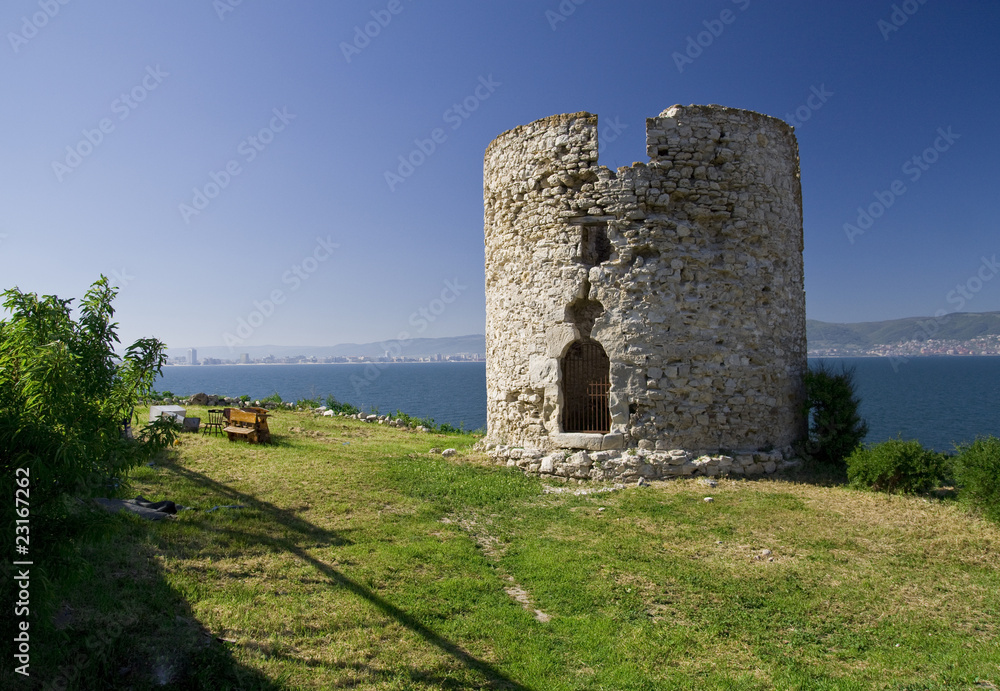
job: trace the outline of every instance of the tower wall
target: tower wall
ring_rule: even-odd
[[[488,443],[548,451],[556,449],[612,450],[631,449],[745,454],[787,447],[805,434],[803,375],[806,365],[802,221],[797,144],[791,127],[779,120],[753,112],[716,106],[675,106],[647,121],[647,162],[612,171],[598,164],[598,119],[588,112],[553,116],[504,132],[487,147],[484,168],[487,326]],[[610,360],[609,428],[597,434],[564,430],[562,360],[574,341],[599,342]]]

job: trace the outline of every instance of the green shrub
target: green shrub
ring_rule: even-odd
[[[848,478],[852,486],[891,493],[915,493],[928,491],[939,484],[946,470],[947,458],[944,454],[924,449],[918,441],[893,439],[866,447],[858,447],[846,460]]]
[[[809,419],[808,438],[799,446],[798,451],[804,458],[837,465],[842,465],[846,457],[858,448],[868,431],[868,424],[858,415],[859,400],[854,392],[853,369],[844,370],[837,374],[828,369],[824,363],[817,368],[808,370],[804,376],[807,412]]]
[[[270,403],[277,404],[281,404],[283,401],[280,395],[276,391],[275,393],[266,397],[259,399],[262,404]]]
[[[1000,522],[1000,439],[990,436],[977,438],[972,444],[959,446],[958,455],[954,460],[954,470],[960,498],[981,510],[991,519]]]
[[[354,415],[360,412],[360,410],[352,404],[339,402],[333,395],[328,395],[325,402],[326,407],[330,410],[349,415]]]
[[[38,531],[55,527],[66,518],[67,497],[108,496],[130,470],[145,462],[174,440],[170,422],[158,421],[131,430],[134,408],[150,396],[165,359],[163,344],[155,339],[140,339],[117,355],[113,347],[118,342],[111,304],[117,292],[103,275],[88,291],[80,304],[78,320],[71,315],[72,300],[21,292],[17,287],[3,292],[4,305],[11,318],[0,322],[0,487],[4,501],[4,525],[12,525],[15,473],[30,487],[31,536],[41,538]]]
[[[402,421],[407,427],[413,427],[417,426],[417,420],[414,418],[398,409],[393,416],[394,419]]]

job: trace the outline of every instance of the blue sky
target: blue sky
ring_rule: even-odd
[[[5,100],[0,112],[0,286],[76,298],[103,272],[121,286],[116,305],[122,341],[153,335],[171,346],[314,345],[481,333],[484,329],[482,156],[491,139],[507,129],[556,113],[590,111],[601,117],[602,165],[620,167],[645,159],[645,119],[674,104],[716,103],[794,120],[800,148],[804,211],[807,316],[843,322],[932,315],[938,312],[1000,310],[1000,281],[993,259],[1000,251],[997,215],[1000,3],[968,0],[802,2],[755,0],[669,1],[583,0],[267,2],[263,0],[193,0],[170,3],[97,3],[78,0],[6,0],[0,10],[0,80]],[[400,169],[400,156],[418,164]]]

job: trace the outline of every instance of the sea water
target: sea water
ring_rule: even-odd
[[[166,367],[155,388],[159,391],[168,390],[181,397],[199,392],[231,396],[250,395],[254,400],[277,393],[286,401],[313,398],[323,400],[329,395],[367,411],[393,413],[399,410],[414,417],[427,418],[472,430],[486,428],[486,390],[485,363],[478,362],[435,363],[188,366]],[[824,359],[831,369],[854,368],[856,389],[861,401],[860,412],[869,424],[868,443],[900,436],[905,439],[916,439],[929,448],[950,452],[957,443],[972,441],[978,434],[1000,436],[1000,357],[918,357],[906,359],[872,358]],[[811,367],[821,361],[810,359]]]
[[[401,412],[420,418],[431,418],[438,424],[446,423],[469,430],[486,429],[486,387],[485,362],[443,362],[439,363],[404,363],[178,366],[163,367],[163,375],[154,388],[184,397],[200,392],[229,396],[249,395],[254,400],[278,393],[284,402],[315,398],[323,402],[332,394],[338,401],[352,404],[366,412],[376,411],[382,414]]]

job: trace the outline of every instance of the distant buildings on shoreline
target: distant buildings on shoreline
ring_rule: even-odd
[[[808,348],[809,357],[902,357],[933,356],[1000,356],[1000,335],[993,334],[963,341],[947,339],[914,340],[893,344],[877,344],[869,347],[841,346],[822,348]]]
[[[807,354],[811,357],[907,357],[930,356],[1000,356],[1000,335],[994,334],[963,341],[944,339],[913,340],[894,344],[878,344],[868,347],[842,345],[826,347],[810,347]],[[241,353],[232,359],[204,357],[199,360],[196,349],[188,349],[188,355],[169,358],[166,366],[215,365],[282,364],[340,364],[450,362],[485,362],[485,356],[480,353],[437,354],[432,356],[412,357],[335,356],[323,357],[298,355],[281,357],[270,355],[260,358],[251,358],[248,353]]]
[[[188,357],[183,356],[171,358],[165,364],[169,366],[212,365],[282,364],[346,364],[456,362],[485,362],[485,355],[477,353],[473,354],[465,353],[446,355],[438,354],[433,356],[413,357],[335,356],[323,357],[299,355],[295,356],[279,357],[268,355],[262,358],[250,358],[248,353],[240,353],[236,359],[203,358],[199,361],[194,350],[190,348]]]

